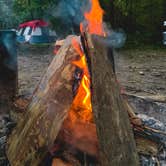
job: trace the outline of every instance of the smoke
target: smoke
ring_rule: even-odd
[[[104,40],[103,39],[104,44],[113,48],[119,48],[123,47],[126,41],[127,37],[124,31],[120,29],[120,30],[113,31],[109,33],[108,37]]]
[[[81,2],[78,0],[73,0],[72,4],[71,1],[67,0],[62,0],[55,9],[55,11],[51,13],[55,16],[53,17],[56,17],[61,18],[64,22],[69,23],[79,24],[79,23],[83,18],[83,16],[81,12]]]
[[[86,22],[84,19],[84,15],[85,11],[89,11],[91,6],[90,2],[92,1],[88,0],[66,0],[62,0],[57,4],[51,4],[46,12],[46,13],[48,16],[52,16],[54,19],[58,19],[56,25],[58,26],[54,29],[57,30],[59,25],[60,27],[60,32],[63,37],[64,37],[64,35],[79,33],[79,27],[80,23],[84,21],[85,24]],[[118,48],[122,47],[125,43],[126,39],[126,35],[123,30],[120,30],[112,31],[110,27],[108,28],[104,22],[104,28],[107,34],[107,38],[102,41],[106,45],[114,48]]]
[[[74,34],[79,31],[79,26],[80,22],[82,22],[84,18],[83,14],[86,9],[88,9],[87,5],[88,6],[90,6],[89,4],[89,0],[83,0],[85,1],[79,0],[60,0],[58,4],[54,4],[49,6],[46,12],[46,18],[48,15],[48,18],[52,17],[55,21],[56,19],[57,30],[59,26],[60,28],[59,30],[63,33],[67,32],[68,30],[68,34]],[[56,31],[56,26],[55,29]]]
[[[48,14],[57,18],[61,18],[65,23],[73,23],[79,25],[82,20],[83,22],[84,17],[83,15],[84,11],[89,9],[90,3],[89,5],[89,0],[83,0],[85,1],[79,0],[61,0],[58,4],[52,5],[49,8],[48,6],[47,14]]]
[[[119,48],[123,47],[126,41],[127,37],[124,31],[120,29],[121,30],[112,31],[114,30],[109,31],[109,34],[107,30],[106,36],[107,35],[106,37],[100,37],[99,39],[99,37],[95,35],[94,38],[95,38],[99,41],[98,42],[107,47],[115,48]]]
[[[71,28],[72,27],[68,27],[74,24],[79,25],[79,24],[83,18],[83,14],[81,8],[82,2],[79,0],[72,0],[72,2],[69,0],[61,0],[58,4],[52,5],[49,7],[48,8],[47,12],[46,10],[47,15],[52,16],[55,18],[57,18],[63,22],[63,24],[65,24],[69,26],[67,27],[65,28]]]

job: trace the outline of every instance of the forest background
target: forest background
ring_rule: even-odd
[[[127,44],[134,46],[141,46],[145,44],[150,45],[161,45],[162,43],[163,21],[166,20],[166,1],[164,0],[115,0],[100,0],[100,3],[103,8],[105,12],[104,19],[107,24],[114,30],[122,29],[127,35]],[[12,28],[16,29],[20,23],[31,20],[36,19],[43,19],[49,22],[52,29],[56,30],[59,36],[63,37],[69,34],[77,33],[79,30],[79,24],[83,18],[84,7],[88,2],[88,0],[0,0],[0,29],[7,29]]]

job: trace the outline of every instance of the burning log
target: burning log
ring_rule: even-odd
[[[81,46],[79,40],[71,40],[71,37],[64,41],[61,49],[57,52],[60,46],[55,49],[56,56],[52,62],[33,95],[31,102],[22,121],[18,125],[10,137],[7,153],[10,164],[15,166],[26,165],[39,165],[40,163],[52,146],[54,142],[61,142],[74,147],[75,148],[96,158],[100,157],[99,161],[102,166],[119,165],[135,166],[139,165],[136,147],[127,112],[132,120],[132,125],[141,125],[141,122],[137,119],[130,106],[123,99],[120,93],[120,89],[116,77],[114,68],[113,57],[108,58],[108,54],[111,49],[102,44],[101,40],[105,41],[105,37],[93,36],[95,35],[106,36],[106,32],[103,30],[102,23],[103,12],[97,0],[91,0],[92,6],[90,11],[85,14],[87,26],[84,31],[94,35],[92,36],[86,33],[82,44]],[[53,165],[58,163],[64,165],[68,164],[59,160],[54,160]],[[95,123],[93,123],[92,108],[93,108]],[[73,81],[73,75],[78,79]],[[91,86],[92,88],[92,103],[91,100]],[[156,154],[156,149],[151,150]],[[82,23],[81,29],[85,28]],[[142,145],[147,142],[143,140]],[[147,146],[145,149],[152,149]],[[82,45],[84,47],[84,52],[82,49]],[[77,86],[73,85],[75,81]],[[88,56],[86,60],[85,54]],[[75,51],[72,50],[74,46]]]
[[[139,165],[136,147],[131,127],[124,102],[120,93],[120,89],[118,84],[111,64],[108,58],[108,49],[100,42],[103,37],[95,36],[90,35],[86,34],[86,41],[89,49],[88,54],[91,60],[92,84],[93,93],[92,96],[92,105],[94,117],[96,125],[99,142],[101,165],[105,166],[116,165],[129,165],[127,166]]]
[[[136,153],[135,151],[131,154],[133,146],[135,147],[126,111],[127,110],[132,121],[131,122],[133,126],[137,125],[142,131],[140,120],[137,118],[129,104],[120,97],[119,87],[112,69],[110,63],[106,61],[107,51],[105,47],[102,48],[97,44],[92,43],[97,39],[93,39],[92,36],[86,35],[84,41],[83,47],[86,41],[86,54],[92,56],[88,59],[91,60],[92,74],[98,74],[96,78],[92,75],[93,84],[98,88],[99,79],[103,73],[103,71],[99,72],[98,66],[93,65],[97,62],[93,56],[97,56],[97,60],[100,60],[98,51],[102,51],[102,61],[98,62],[105,66],[104,71],[111,72],[111,79],[106,82],[102,83],[103,89],[107,85],[111,84],[111,93],[106,93],[105,89],[101,93],[109,99],[105,101],[101,100],[99,101],[93,100],[93,107],[97,109],[93,112],[98,116],[98,108],[95,107],[102,102],[110,102],[105,109],[100,104],[101,112],[105,114],[106,110],[108,115],[100,115],[96,122],[98,128],[99,142],[98,140],[96,131],[96,127],[92,119],[87,116],[88,120],[83,118],[83,119],[78,116],[80,112],[81,108],[78,107],[74,108],[75,104],[73,101],[77,101],[77,97],[73,100],[72,92],[73,86],[72,75],[74,75],[76,69],[72,64],[73,60],[77,60],[80,58],[77,58],[78,53],[72,50],[71,45],[71,38],[64,42],[64,44],[52,62],[39,85],[34,94],[25,116],[22,121],[18,125],[14,132],[10,137],[9,142],[9,147],[7,152],[11,165],[24,165],[28,163],[30,165],[37,165],[41,162],[45,155],[52,146],[54,141],[75,149],[93,157],[98,163],[99,151],[100,153],[99,144],[103,153],[103,148],[107,150],[109,154],[115,154],[114,159],[110,162],[117,162],[115,157],[119,158],[119,154],[123,153],[122,158],[126,151],[127,157],[131,156],[130,162],[134,163],[132,156],[134,155],[136,161]],[[143,137],[136,137],[137,149],[140,153],[148,154],[147,152],[156,155],[157,151],[157,144],[142,138]],[[93,87],[93,95],[101,96],[98,90]],[[120,139],[128,144],[131,151],[127,150],[128,146],[124,143],[123,147],[118,141]],[[98,127],[108,125],[105,132]],[[116,117],[119,121],[119,126],[113,121]],[[111,142],[112,144],[106,145],[104,140],[106,136],[106,141]],[[70,111],[67,118],[67,114],[69,107],[72,112],[72,117]],[[101,160],[105,160],[105,156],[101,155]],[[118,146],[123,151],[116,151]],[[111,112],[107,111],[111,105]],[[127,131],[130,135],[126,136]],[[89,112],[91,118],[92,112]],[[82,112],[86,114],[86,110]],[[111,147],[110,150],[106,146]],[[123,160],[125,162],[129,165],[130,164]],[[120,116],[117,117],[118,113]],[[108,118],[110,119],[103,119]]]
[[[75,68],[70,62],[79,58],[73,51],[72,47],[70,42],[72,37],[68,37],[65,41],[63,46],[59,51],[57,55],[53,60],[34,93],[30,104],[26,112],[26,115],[18,125],[10,137],[9,141],[9,145],[7,151],[7,155],[11,165],[17,166],[24,165],[39,165],[45,155],[53,144],[64,120],[71,105],[73,99],[72,92],[72,83],[73,75]]]
[[[61,142],[61,144],[66,144],[66,146],[71,146],[83,152],[96,158],[100,157],[99,156],[98,140],[96,132],[96,128],[95,124],[90,122],[90,123],[79,118],[76,111],[71,110],[72,112],[72,117],[68,116],[63,125],[58,137],[57,138],[57,142]],[[156,155],[156,153],[154,154],[154,150],[151,148],[154,147],[154,149],[157,145],[156,143],[150,144],[148,139],[139,137],[140,138],[136,138],[137,148],[138,146],[137,151],[146,154],[148,150],[150,153]],[[135,114],[132,107],[130,106],[126,100],[121,98],[121,102],[123,102],[123,107],[125,108],[126,114],[128,113],[130,117],[131,123],[135,129],[135,126],[139,127],[142,130],[144,130],[141,125],[142,125],[141,121]],[[83,45],[86,50],[89,46],[84,43]],[[144,147],[143,143],[147,144],[146,148],[142,148]],[[87,50],[84,51],[88,54]],[[119,91],[119,88],[116,90]],[[73,123],[73,119],[75,119],[74,121]],[[87,42],[88,40],[84,41]],[[95,49],[97,49],[96,46]]]

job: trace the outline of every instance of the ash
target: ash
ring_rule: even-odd
[[[9,115],[4,115],[0,117],[0,166],[9,166],[9,164],[6,154],[6,149],[7,139],[12,130],[16,125],[16,123],[12,120],[11,119]]]
[[[166,166],[166,136],[163,136],[159,134],[157,136],[160,141],[161,143],[162,141],[162,148],[159,153],[158,156],[150,156],[140,155],[140,160],[141,166],[155,166],[159,164],[161,165],[159,166]],[[158,120],[152,117],[148,117],[147,115],[143,114],[139,114],[137,115],[141,120],[142,118],[143,123],[147,126],[160,131],[166,132],[166,125]]]

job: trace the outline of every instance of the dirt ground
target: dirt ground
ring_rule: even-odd
[[[18,91],[19,95],[30,96],[32,96],[31,95],[38,84],[42,75],[43,75],[51,61],[54,55],[53,54],[53,47],[51,46],[40,47],[34,46],[22,45],[24,46],[19,46],[18,51],[18,85],[19,89]]]
[[[131,50],[132,49],[128,50],[127,50],[119,52],[115,55],[116,62],[117,74],[119,80],[121,84],[126,90],[128,92],[139,95],[166,95],[166,49],[164,50],[154,50],[150,49],[140,50],[135,49]]]
[[[122,87],[128,92],[133,94],[144,95],[156,95],[160,94],[162,95],[166,95],[166,50],[155,50],[149,49],[141,50],[135,49],[126,50],[116,51],[115,53],[116,71],[118,79]],[[19,48],[18,54],[19,80],[19,95],[31,95],[36,86],[40,79],[40,78],[48,66],[51,61],[53,57],[53,47],[47,47],[49,46],[41,47],[27,46],[23,46]]]

